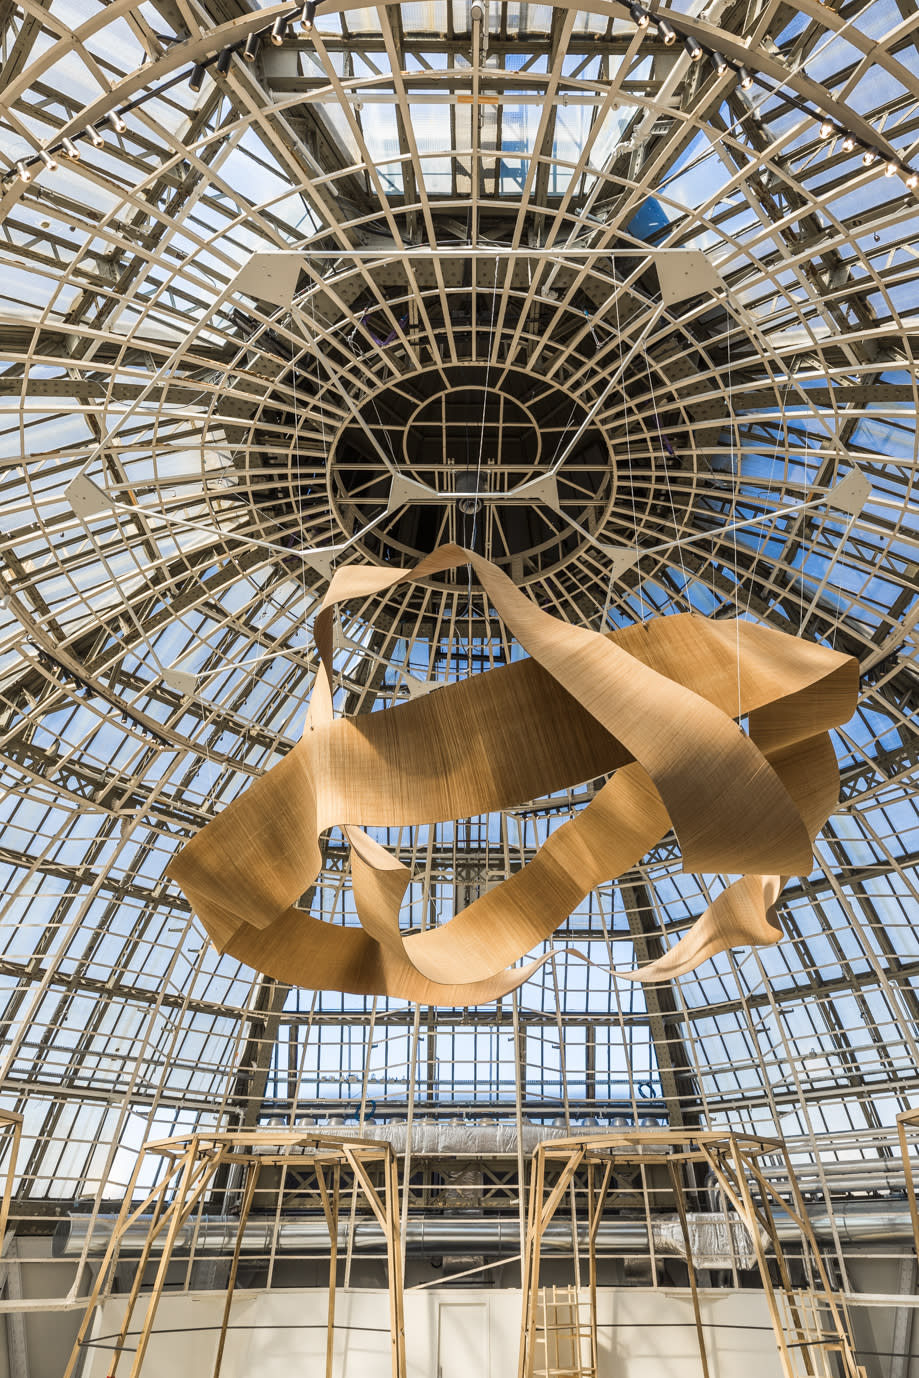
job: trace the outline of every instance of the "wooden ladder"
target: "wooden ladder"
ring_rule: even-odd
[[[535,1327],[532,1378],[596,1378],[596,1344],[590,1301],[581,1299],[579,1289],[573,1286],[557,1287],[541,1288]]]
[[[865,1378],[865,1370],[859,1365],[846,1333],[840,1322],[837,1306],[831,1305],[828,1298],[812,1291],[776,1289],[776,1295],[781,1301],[780,1313],[795,1377],[800,1374],[802,1378],[838,1378],[841,1369],[846,1378]]]

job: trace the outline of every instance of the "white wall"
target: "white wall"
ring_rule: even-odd
[[[21,1312],[0,1314],[0,1378],[61,1378],[83,1315],[83,1308],[78,1304],[72,1309],[27,1309]],[[16,1297],[25,1299],[25,1307],[38,1298],[63,1298],[75,1281],[76,1265],[74,1261],[54,1259],[50,1255],[50,1239],[46,1236],[16,1236],[3,1261],[11,1260],[17,1274],[15,1281],[8,1277],[3,1294],[3,1307],[14,1307]]]
[[[406,1341],[409,1378],[512,1378],[516,1372],[520,1326],[521,1292],[452,1288],[407,1292],[405,1299]],[[601,1378],[699,1378],[700,1368],[690,1293],[630,1289],[600,1289],[598,1300]],[[324,1374],[327,1293],[310,1291],[237,1294],[232,1311],[228,1338],[221,1378],[289,1378],[294,1373]],[[711,1378],[781,1378],[765,1301],[759,1292],[702,1292],[703,1319],[714,1328],[708,1330]],[[200,1293],[162,1299],[157,1315],[157,1331],[152,1340],[142,1378],[177,1378],[181,1374],[210,1374],[217,1335],[222,1309],[221,1296]],[[335,1378],[391,1378],[387,1292],[354,1289],[338,1297]],[[101,1338],[119,1330],[124,1300],[114,1299],[105,1305],[94,1334]],[[98,1349],[86,1369],[85,1378],[106,1378],[111,1351]],[[131,1326],[135,1332],[143,1315],[139,1306]],[[439,1331],[444,1335],[444,1351],[439,1354]],[[128,1373],[127,1353],[120,1366]]]

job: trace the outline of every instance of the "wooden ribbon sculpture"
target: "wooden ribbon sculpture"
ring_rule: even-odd
[[[686,870],[738,875],[667,954],[632,975],[641,981],[674,978],[730,946],[775,943],[782,935],[772,907],[787,877],[810,872],[814,839],[838,801],[838,769],[828,730],[848,720],[857,702],[858,662],[829,649],[744,621],[710,621],[698,615],[671,615],[607,634],[568,624],[540,609],[487,559],[449,544],[408,570],[348,565],[335,573],[314,623],[320,665],[302,738],[287,755],[188,842],[169,867],[218,949],[285,983],[453,1006],[487,1003],[520,986],[541,963],[510,966],[550,936],[592,888],[625,872],[673,828]],[[418,581],[469,562],[495,610],[530,656],[386,709],[348,719],[332,718],[332,610],[339,601],[381,593],[404,581]],[[365,826],[412,826],[497,811],[606,774],[610,777],[583,810],[553,832],[529,863],[440,927],[403,937],[398,913],[411,873],[363,830]],[[339,825],[350,844],[354,900],[362,928],[319,921],[294,905],[322,871],[320,834]],[[733,720],[748,715],[748,734]]]

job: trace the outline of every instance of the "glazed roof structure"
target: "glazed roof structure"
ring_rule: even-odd
[[[232,0],[0,0],[0,820],[2,1104],[25,1110],[27,1143],[19,1192],[35,1201],[91,1195],[146,1136],[306,1114],[481,1115],[522,1105],[529,1118],[621,1118],[780,1131],[800,1153],[873,1167],[888,1153],[893,1115],[919,1092],[917,513],[919,14],[908,0],[721,0],[653,6],[647,25],[623,4],[320,4],[306,33],[291,7]],[[781,945],[725,954],[671,985],[637,989],[614,975],[666,949],[726,882],[683,874],[672,838],[621,880],[592,893],[557,935],[558,954],[511,1002],[461,1012],[285,987],[215,953],[165,869],[178,846],[290,748],[301,729],[316,664],[310,626],[335,561],[408,562],[451,539],[489,554],[541,605],[568,621],[609,628],[679,612],[753,620],[851,652],[863,671],[859,710],[834,737],[842,774],[841,805],[818,841],[813,872],[785,889]],[[339,712],[371,711],[521,654],[471,581],[460,576],[343,608],[335,653]],[[377,835],[414,869],[404,923],[440,923],[531,854],[596,788],[590,783],[494,816]],[[355,924],[343,838],[331,833],[321,880],[303,902],[331,923]],[[833,489],[855,474],[871,488],[863,502],[839,506]],[[106,497],[93,511],[77,501],[86,478]]]

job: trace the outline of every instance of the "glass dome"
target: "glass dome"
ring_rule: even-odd
[[[409,4],[376,8],[322,0],[311,34],[293,22],[294,6],[57,1],[6,14],[0,305],[3,474],[0,632],[3,732],[3,1105],[26,1113],[21,1195],[75,1199],[127,1174],[133,1149],[150,1135],[324,1115],[456,1117],[521,1111],[529,1118],[728,1126],[784,1135],[800,1159],[882,1165],[919,1075],[917,734],[916,292],[919,26],[890,1],[790,7],[673,3],[642,28],[624,5]],[[449,539],[489,554],[542,608],[596,629],[678,612],[754,620],[857,656],[863,676],[858,712],[835,736],[842,802],[818,841],[813,871],[783,891],[779,946],[723,954],[675,983],[638,989],[616,976],[666,950],[726,881],[684,874],[671,837],[620,880],[593,892],[555,936],[555,955],[514,998],[464,1011],[286,987],[216,953],[165,870],[178,847],[294,744],[317,664],[310,628],[334,562],[407,563]],[[337,625],[338,711],[363,714],[522,654],[464,574],[345,607]],[[593,795],[588,783],[500,814],[378,836],[413,868],[404,924],[442,923],[531,853]],[[331,923],[356,924],[342,837],[331,833],[320,880],[302,903]],[[871,486],[863,506],[840,510],[831,490],[857,470]],[[90,479],[106,501],[81,505],[75,479]]]

